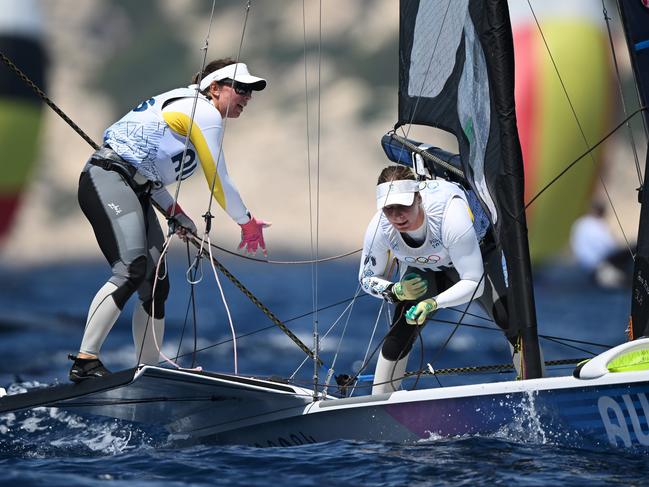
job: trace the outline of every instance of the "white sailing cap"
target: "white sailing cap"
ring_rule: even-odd
[[[220,81],[226,79],[231,79],[239,83],[250,85],[252,89],[258,91],[262,90],[266,87],[267,83],[265,79],[251,75],[246,64],[242,63],[237,63],[235,64],[231,64],[210,73],[201,80],[200,85],[200,90],[202,91],[206,89],[215,81]]]
[[[394,180],[377,185],[376,194],[377,209],[381,209],[387,206],[394,205],[398,205],[409,206],[413,204],[415,195],[419,190],[419,182],[414,180]]]

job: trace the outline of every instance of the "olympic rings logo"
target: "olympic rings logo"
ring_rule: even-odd
[[[404,261],[408,263],[425,264],[434,264],[440,262],[440,256],[432,254],[427,257],[423,256],[415,257],[408,256],[404,258]]]

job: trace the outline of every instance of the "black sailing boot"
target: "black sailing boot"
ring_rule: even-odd
[[[110,374],[110,371],[106,369],[102,363],[98,358],[88,359],[83,359],[73,355],[69,355],[68,358],[74,361],[69,373],[69,378],[73,383],[78,383],[87,379],[99,378],[104,377]]]

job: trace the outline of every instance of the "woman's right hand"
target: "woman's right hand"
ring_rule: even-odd
[[[197,235],[197,227],[191,218],[184,212],[180,206],[177,203],[166,210],[168,222],[172,231],[178,235],[183,241],[187,241],[187,234]]]
[[[413,301],[424,295],[427,291],[427,281],[417,274],[412,273],[406,275],[402,280],[395,284],[392,291],[399,301]]]

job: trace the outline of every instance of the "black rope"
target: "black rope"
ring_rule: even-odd
[[[223,252],[240,258],[256,262],[269,264],[298,265],[320,263],[336,260],[361,252],[363,249],[358,249],[342,254],[324,258],[307,260],[293,261],[282,261],[266,259],[261,259],[228,250],[214,244],[210,243],[210,246]]]
[[[457,367],[452,368],[436,369],[433,368],[432,372],[428,369],[422,369],[417,371],[407,372],[404,374],[404,378],[412,376],[430,375],[434,376],[439,375],[445,375],[469,373],[488,372],[502,372],[515,370],[514,364],[495,364],[493,365]],[[544,362],[546,366],[553,366],[577,364],[588,359],[584,358],[575,358],[573,359],[563,359],[546,361]]]

